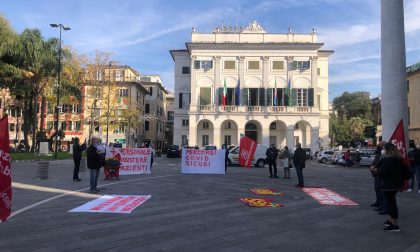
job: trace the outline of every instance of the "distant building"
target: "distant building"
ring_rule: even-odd
[[[408,113],[408,117],[409,139],[414,141],[416,145],[420,145],[420,62],[407,67],[407,83]]]
[[[238,145],[242,133],[265,145],[274,144],[279,147],[287,145],[293,149],[295,144],[299,142],[305,147],[310,147],[314,150],[329,146],[328,64],[328,58],[334,51],[320,49],[324,43],[318,43],[315,31],[309,34],[297,34],[290,31],[286,34],[267,33],[255,20],[246,27],[216,27],[212,33],[200,33],[193,29],[190,42],[186,42],[186,49],[172,50],[170,52],[175,64],[174,144],[195,146],[216,145],[219,149],[222,144]]]
[[[174,93],[170,92],[168,92],[168,93],[166,96],[165,109],[166,107],[166,124],[165,128],[167,145],[173,145],[174,122],[173,116],[174,114]]]
[[[144,122],[145,142],[151,143],[156,150],[162,150],[166,149],[167,142],[166,137],[165,129],[166,121],[167,116],[165,110],[166,95],[168,94],[167,90],[163,87],[162,81],[158,75],[147,75],[141,77],[141,82],[142,86],[148,90],[148,94],[145,96],[144,107]]]

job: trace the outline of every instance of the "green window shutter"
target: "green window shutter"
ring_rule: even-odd
[[[313,88],[309,88],[308,91],[308,106],[312,106],[310,107],[314,106],[314,90]]]
[[[273,104],[273,95],[274,89],[272,88],[268,88],[267,91],[267,106],[272,106]]]
[[[242,91],[242,99],[241,101],[243,106],[248,106],[248,88],[243,88]]]
[[[291,91],[290,104],[290,106],[296,106],[297,102],[297,89],[293,88]]]
[[[265,101],[266,100],[265,97],[265,88],[259,88],[259,106],[266,106]]]
[[[278,106],[285,106],[284,101],[284,90],[285,90],[284,88],[280,88],[278,92],[278,96],[279,102]]]

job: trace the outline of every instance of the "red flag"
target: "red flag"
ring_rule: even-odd
[[[3,223],[10,216],[11,212],[12,200],[11,177],[11,173],[9,143],[8,120],[7,116],[0,119],[0,219]]]
[[[401,153],[403,157],[405,165],[409,165],[409,161],[407,153],[406,145],[405,140],[405,135],[403,121],[402,118],[398,125],[391,137],[389,141],[391,143],[395,145]],[[408,180],[404,180],[404,186],[402,190],[404,190],[408,188]]]
[[[239,162],[240,166],[246,167],[250,167],[252,165],[252,161],[254,156],[257,145],[256,141],[246,136],[243,136],[240,140]]]

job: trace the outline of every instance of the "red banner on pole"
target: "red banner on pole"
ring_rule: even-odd
[[[0,219],[3,223],[11,214],[12,198],[11,177],[11,173],[9,143],[8,120],[7,115],[0,120]]]
[[[250,167],[252,165],[252,161],[254,157],[255,152],[257,145],[256,141],[246,136],[243,136],[240,140],[239,162],[240,166],[246,167]]]
[[[406,164],[408,165],[409,163],[406,146],[405,139],[405,134],[403,124],[403,120],[401,120],[398,125],[391,137],[389,141],[391,143],[395,145],[401,153],[403,157]]]

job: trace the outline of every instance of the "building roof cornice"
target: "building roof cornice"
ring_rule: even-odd
[[[189,52],[192,50],[317,50],[321,48],[325,43],[192,43],[190,42],[185,44]]]

